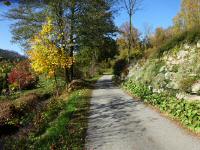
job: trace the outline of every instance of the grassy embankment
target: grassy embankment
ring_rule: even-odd
[[[191,102],[184,100],[178,100],[173,96],[169,94],[165,93],[153,93],[150,89],[149,91],[148,87],[142,84],[137,83],[130,79],[121,85],[127,91],[134,96],[138,97],[146,103],[151,105],[152,106],[157,108],[162,112],[166,114],[171,118],[176,120],[182,124],[183,126],[196,133],[200,133],[200,102],[197,101]]]
[[[132,76],[129,80],[122,84],[123,88],[133,95],[141,99],[146,103],[151,105],[157,108],[162,112],[166,114],[180,123],[185,127],[196,133],[200,133],[200,101],[190,101],[182,99],[177,99],[176,94],[184,92],[191,92],[191,87],[195,82],[199,80],[199,65],[197,57],[199,49],[198,44],[200,37],[199,26],[179,34],[175,35],[157,48],[151,50],[151,54],[149,57],[139,60],[135,67],[132,68]],[[193,57],[182,57],[179,52],[187,52],[191,55],[193,50]],[[154,89],[159,89],[161,92],[155,92]],[[185,48],[184,44],[188,45],[189,48]],[[172,58],[174,64],[172,64],[170,58]],[[186,62],[193,62],[187,64]],[[190,77],[192,73],[194,76]],[[168,78],[167,75],[171,75]],[[179,58],[177,55],[179,54]]]
[[[82,88],[69,93],[65,91],[58,97],[52,97],[47,100],[40,108],[28,113],[25,117],[28,123],[14,135],[5,136],[3,142],[5,149],[84,149],[85,137],[87,126],[87,116],[89,109],[90,104],[91,84],[95,83],[99,76],[94,78],[87,81],[88,86]]]

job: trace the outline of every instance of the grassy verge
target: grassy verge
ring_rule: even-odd
[[[60,97],[56,99],[52,99],[50,103],[41,112],[37,114],[33,121],[33,126],[31,132],[27,136],[14,138],[9,138],[5,139],[5,149],[63,149],[84,149],[85,135],[87,127],[87,115],[89,108],[89,102],[90,90],[86,89],[76,91],[72,92],[69,96],[65,94]]]
[[[38,85],[38,87],[34,89],[28,90],[18,91],[6,96],[0,96],[0,109],[3,111],[0,111],[0,137],[2,136],[6,136],[8,134],[14,134],[23,128],[26,128],[30,123],[33,119],[37,113],[42,107],[46,107],[43,105],[49,102],[49,98],[53,96],[55,92],[53,91],[55,90],[53,81],[51,80],[42,80]],[[2,137],[0,140],[1,141]]]
[[[11,101],[7,101],[3,103],[0,103],[0,110],[1,108],[2,112],[0,112],[0,118],[1,120],[0,125],[13,124],[11,125],[18,126],[25,126],[34,115],[34,111],[37,109],[35,109],[39,103],[41,103],[46,100],[52,96],[52,93],[47,91],[46,92],[41,90],[33,90],[29,93],[27,92],[26,94],[15,100]],[[0,130],[0,134],[1,136],[1,132]]]
[[[91,84],[97,83],[95,82],[103,75],[97,75],[91,78],[86,79],[86,81],[90,83]]]
[[[184,100],[178,100],[174,97],[166,94],[167,93],[154,93],[149,90],[147,86],[140,84],[131,80],[129,80],[122,84],[122,87],[133,95],[138,97],[146,103],[151,105],[157,108],[162,112],[163,112],[167,113],[170,117],[177,120],[183,125],[192,131],[196,133],[199,133],[200,131],[200,102],[191,102]]]
[[[49,79],[45,77],[41,76],[38,84],[36,88],[27,90],[21,90],[17,91],[13,92],[15,91],[12,92],[8,95],[0,95],[0,103],[3,102],[14,101],[21,97],[27,96],[28,95],[32,93],[41,95],[44,94],[51,94],[51,95],[53,94],[55,90],[55,86],[54,82],[56,82],[52,79]],[[64,83],[63,79],[58,78],[58,83],[59,87],[64,87]]]

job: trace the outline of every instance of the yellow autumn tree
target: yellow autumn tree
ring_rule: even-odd
[[[56,33],[53,26],[51,18],[47,18],[47,22],[43,25],[42,29],[39,33],[34,36],[30,42],[31,46],[31,48],[27,53],[31,61],[32,67],[38,74],[46,73],[50,76],[54,76],[56,81],[56,71],[59,69],[66,69],[71,67],[73,63],[73,58],[68,56],[68,55],[66,51],[62,46],[61,44],[55,42],[60,36],[60,34],[56,34]]]

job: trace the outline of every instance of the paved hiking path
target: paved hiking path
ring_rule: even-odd
[[[196,138],[189,134],[185,131],[172,122],[167,119],[163,117],[158,113],[151,109],[147,107],[141,102],[135,100],[125,93],[120,89],[112,84],[110,75],[104,75],[96,84],[96,88],[93,92],[92,96],[88,128],[86,140],[86,150],[92,150],[96,149],[101,150],[200,150],[200,139]]]

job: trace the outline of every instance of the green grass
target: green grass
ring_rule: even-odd
[[[41,111],[36,117],[33,122],[34,127],[32,132],[28,134],[28,137],[23,137],[20,139],[7,139],[6,145],[13,149],[39,149],[43,150],[56,149],[71,149],[78,150],[84,149],[85,137],[87,126],[87,115],[89,108],[89,102],[90,90],[86,89],[82,89],[74,92],[69,95],[69,97],[65,94],[60,97],[61,98],[56,99],[52,99],[48,106]]]
[[[16,149],[20,150],[29,149],[39,149],[43,150],[54,149],[69,149],[80,150],[84,149],[85,137],[87,126],[87,120],[88,112],[90,104],[90,98],[91,90],[94,86],[89,86],[94,84],[101,76],[96,76],[93,78],[87,79],[86,82],[88,82],[88,86],[82,88],[84,89],[74,91],[70,94],[64,91],[60,96],[53,96],[49,99],[44,102],[46,103],[42,105],[42,108],[36,109],[32,108],[32,112],[28,112],[21,118],[19,118],[23,125],[22,129],[26,131],[26,133],[22,132],[18,132],[17,135],[10,135],[0,140],[0,142],[4,144],[4,149]],[[32,93],[40,93],[40,94],[48,92],[48,90],[44,90],[44,86],[40,87],[40,88],[25,92]],[[46,85],[52,87],[53,86],[46,83],[42,85]]]
[[[90,84],[94,84],[102,75],[95,75],[94,77],[86,79],[86,81],[90,83]]]
[[[84,143],[84,137],[87,125],[86,117],[84,111],[87,111],[89,106],[88,102],[89,96],[89,91],[87,90],[81,90],[75,92],[71,94],[68,100],[67,99],[68,103],[66,102],[63,103],[63,110],[59,113],[57,118],[52,122],[49,123],[49,126],[44,133],[39,136],[35,137],[36,141],[35,144],[35,148],[45,149],[49,149],[50,147],[54,147],[57,149],[83,149]],[[83,111],[82,113],[80,112]]]
[[[53,94],[49,91],[45,91],[42,89],[37,89],[33,90],[30,90],[23,93],[22,95],[22,92],[18,98],[17,96],[17,99],[10,101],[12,100],[7,100],[5,104],[3,103],[1,103],[1,108],[7,107],[7,109],[0,114],[2,119],[6,117],[6,120],[2,121],[1,124],[2,125],[7,126],[5,125],[10,125],[21,128],[28,125],[35,115],[35,111],[36,112],[38,108],[38,104],[40,104],[44,101],[48,101],[48,100]],[[12,114],[6,116],[5,114]],[[4,105],[7,104],[8,104],[8,106]],[[8,108],[12,106],[12,108]],[[13,131],[8,131],[11,132]]]
[[[23,96],[25,96],[31,93],[40,94],[53,94],[55,90],[55,86],[54,79],[48,78],[44,77],[46,76],[41,75],[40,78],[39,82],[38,83],[36,88],[32,89],[18,91],[14,92],[9,95],[0,95],[0,102],[11,101],[13,101]],[[58,86],[60,87],[64,87],[65,83],[64,85],[64,80],[62,78],[58,78]]]
[[[0,95],[0,102],[7,101],[9,100],[10,101],[14,100],[20,97],[21,94],[18,92],[7,96],[5,95]]]
[[[103,70],[103,74],[105,75],[109,75],[113,74],[113,69],[111,68],[107,68]]]

